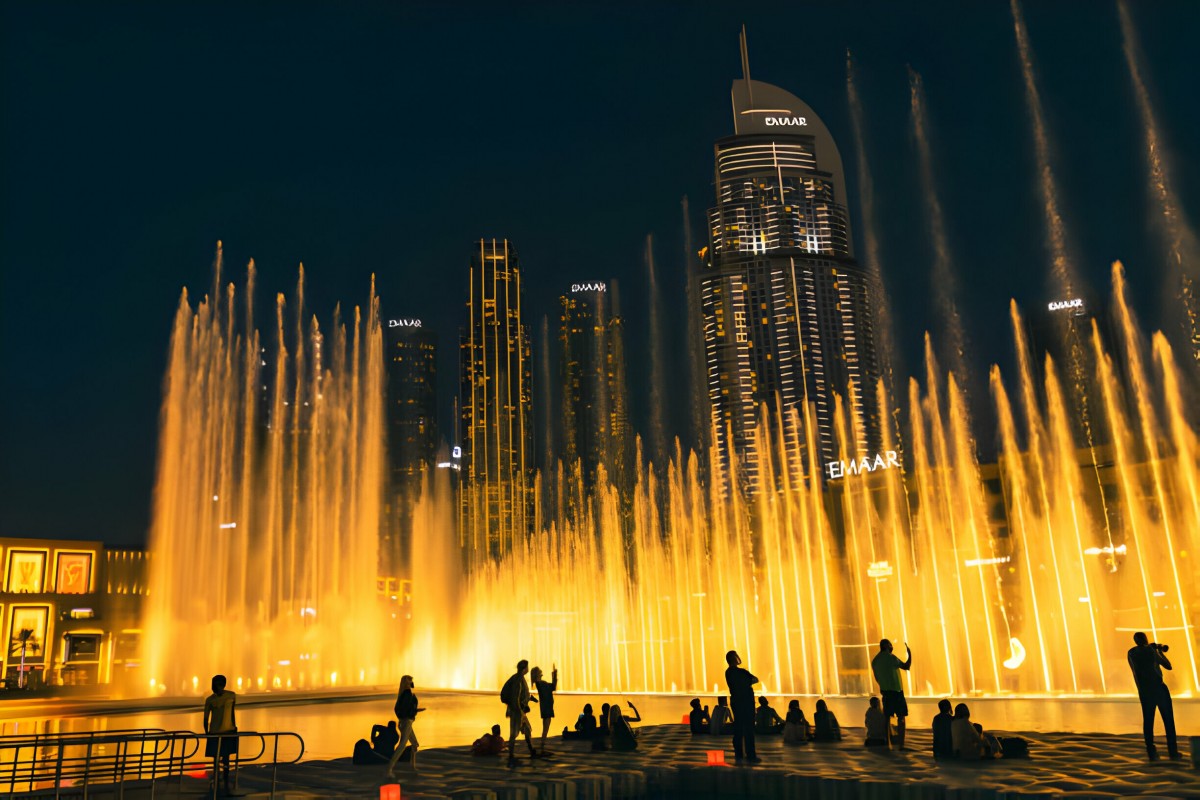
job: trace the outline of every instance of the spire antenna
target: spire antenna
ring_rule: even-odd
[[[750,106],[753,107],[753,101],[749,66],[748,43],[745,24],[743,24],[740,35],[740,47],[742,64],[743,78],[746,84],[747,92]]]

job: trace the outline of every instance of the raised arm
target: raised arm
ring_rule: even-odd
[[[906,670],[910,670],[912,662],[912,654],[911,650],[905,642],[907,654],[907,660],[899,665],[900,668]]]
[[[1172,670],[1172,666],[1169,660],[1161,648],[1156,648],[1155,651],[1157,655],[1158,663],[1164,668],[1168,670]]]
[[[638,711],[636,707],[631,701],[627,701],[627,704],[633,712],[632,718],[628,718],[630,722],[641,722],[642,720]]]

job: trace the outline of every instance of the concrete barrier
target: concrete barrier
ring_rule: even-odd
[[[451,800],[497,800],[496,793],[489,789],[481,787],[468,787],[448,792],[448,798]],[[406,795],[402,792],[402,797],[411,795]]]
[[[612,791],[613,785],[612,778],[607,774],[585,774],[571,776],[567,779],[575,783],[577,800],[612,800]]]

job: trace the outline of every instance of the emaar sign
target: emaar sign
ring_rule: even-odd
[[[390,319],[388,322],[388,328],[422,328],[422,320],[418,319]]]
[[[602,282],[595,282],[591,283],[580,283],[572,284],[571,289],[572,293],[589,292],[606,292],[607,290],[606,284]]]
[[[767,117],[763,119],[766,126],[807,126],[807,121],[805,117]]]
[[[858,475],[872,472],[900,467],[897,451],[885,451],[884,453],[865,456],[857,460],[828,462],[825,466],[830,479],[840,479],[850,475]]]

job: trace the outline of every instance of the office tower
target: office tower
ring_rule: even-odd
[[[616,282],[576,282],[560,298],[559,342],[560,352],[562,459],[571,475],[576,470],[587,488],[594,486],[599,476],[599,468],[603,466],[606,481],[623,490],[628,473],[631,444],[625,388],[624,348],[624,325],[620,313]]]
[[[875,391],[880,372],[872,308],[876,287],[854,259],[842,164],[836,144],[823,123],[806,104],[782,88],[749,79],[747,68],[745,78],[734,83],[732,93],[734,133],[715,145],[716,204],[709,212],[709,242],[698,277],[715,455],[726,468],[737,463],[742,491],[759,490],[759,434],[769,434],[777,476],[785,469],[793,481],[821,471],[834,460],[875,453],[880,447],[880,422]],[[835,393],[848,403],[852,384],[858,401],[848,419],[845,453],[839,449],[835,418]],[[804,404],[811,404],[818,464],[807,464]],[[770,427],[759,431],[764,406]]]
[[[496,557],[508,551],[515,540],[530,530],[533,474],[532,359],[529,330],[522,317],[523,294],[518,256],[508,240],[480,240],[470,266],[467,328],[461,334],[460,356],[461,378],[460,398],[462,437],[460,538],[469,559]]]
[[[389,318],[384,323],[385,350],[387,449],[390,484],[385,525],[380,551],[380,566],[384,575],[395,575],[403,564],[411,534],[411,510],[419,495],[423,472],[433,466],[438,445],[436,364],[437,338],[434,330],[424,327],[419,318]]]

